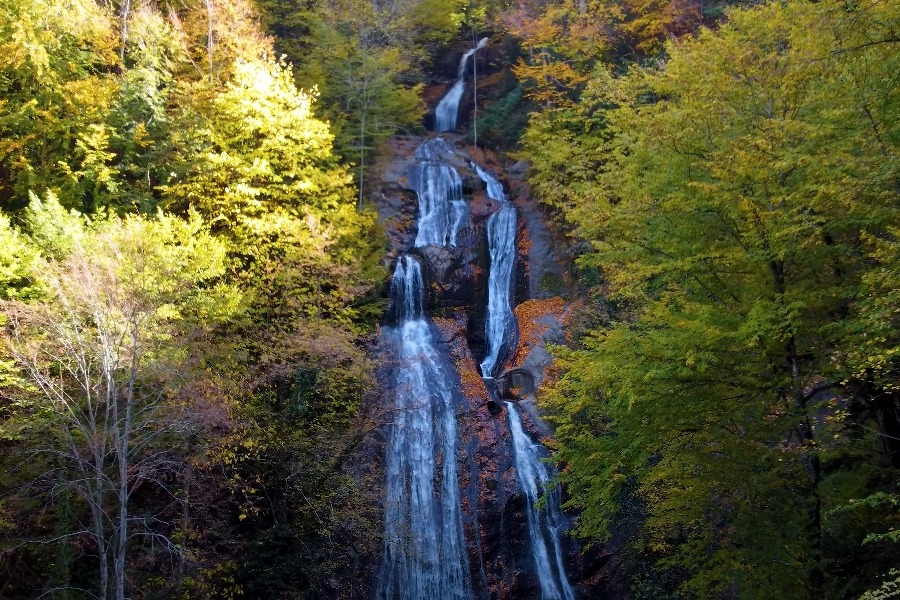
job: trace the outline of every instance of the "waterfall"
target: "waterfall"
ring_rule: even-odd
[[[468,202],[461,200],[453,200],[451,203],[451,225],[450,229],[451,233],[449,243],[452,246],[457,247],[467,245],[468,240],[465,234],[471,221],[471,215]]]
[[[490,264],[488,283],[488,303],[485,330],[487,345],[487,354],[481,364],[482,377],[491,377],[514,320],[510,298],[512,276],[516,251],[515,242],[517,218],[515,209],[507,200],[501,183],[488,172],[475,165],[476,172],[486,184],[489,197],[501,203],[500,209],[488,219],[487,227]]]
[[[465,90],[466,84],[467,65],[469,58],[473,56],[477,50],[487,46],[488,38],[482,38],[474,48],[468,50],[462,57],[459,64],[457,79],[453,86],[441,100],[435,109],[435,132],[446,132],[455,130],[457,126],[458,110],[460,101]]]
[[[478,165],[472,162],[477,174],[487,186],[487,193],[489,198],[501,202],[505,202],[507,199],[502,184],[488,172],[484,170]]]
[[[377,600],[473,600],[459,484],[460,475],[457,418],[461,401],[458,376],[438,344],[434,326],[427,319],[425,296],[427,286],[419,260],[404,254],[397,261],[391,282],[389,318],[382,334],[386,344],[394,352],[389,387],[393,402],[385,459],[385,534],[376,594]],[[544,449],[529,438],[514,405],[507,403],[517,481],[524,493],[532,557],[543,600],[574,600],[574,593],[565,575],[560,537],[563,522],[558,489],[547,487],[552,474],[541,460]],[[415,246],[466,246],[471,236],[471,216],[468,203],[463,199],[461,176],[450,164],[454,151],[441,137],[423,142],[415,151],[416,163],[409,172],[410,186],[416,191],[419,203],[419,222]],[[511,303],[517,216],[514,206],[507,200],[501,182],[473,162],[473,168],[486,184],[489,197],[501,204],[487,222],[489,259],[487,319],[485,326],[488,353],[481,364],[483,377],[491,378],[515,324]],[[544,504],[539,501],[542,492],[548,495]]]
[[[563,520],[558,487],[546,488],[550,480],[550,472],[541,459],[545,450],[542,445],[534,443],[524,431],[520,415],[512,403],[506,402],[517,478],[526,499],[526,510],[531,550],[537,578],[541,588],[542,600],[574,600],[574,594],[565,574],[560,536]],[[486,183],[488,196],[500,203],[500,209],[489,218],[487,226],[490,266],[488,282],[488,308],[485,329],[488,351],[481,365],[483,377],[490,378],[503,345],[507,343],[508,333],[515,325],[510,299],[512,274],[516,250],[515,241],[517,216],[515,209],[507,200],[502,184],[488,172],[473,163],[476,173]],[[543,506],[539,508],[539,500],[543,489],[548,495]]]
[[[393,315],[393,321],[399,324],[408,321],[424,319],[424,285],[419,263],[412,257],[405,255],[399,258],[391,281],[390,295],[392,304],[389,313]]]
[[[523,429],[521,418],[513,403],[506,402],[513,443],[514,458],[518,481],[525,495],[531,550],[542,593],[542,600],[574,600],[574,593],[565,574],[560,536],[563,520],[558,487],[546,488],[551,476],[547,466],[542,461],[544,447],[533,442]],[[545,503],[539,507],[540,494],[543,489],[548,496]]]
[[[416,248],[429,245],[454,246],[460,245],[461,239],[460,233],[468,226],[470,220],[468,206],[462,196],[462,181],[457,170],[443,161],[443,157],[454,154],[452,148],[441,138],[436,138],[423,143],[416,151],[415,156],[418,161],[409,174],[410,184],[417,194],[419,206],[418,231],[414,244]]]
[[[384,553],[377,593],[378,600],[472,600],[464,537],[458,478],[457,453],[456,397],[451,391],[449,368],[439,353],[424,311],[424,284],[420,265],[413,257],[405,255],[398,260],[391,283],[392,311],[398,321],[395,327],[385,328],[385,335],[397,349],[398,363],[393,373],[394,413],[387,450]]]

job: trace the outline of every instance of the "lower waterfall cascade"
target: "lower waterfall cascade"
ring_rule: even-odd
[[[547,486],[551,483],[551,472],[543,461],[547,450],[540,444],[534,443],[522,427],[521,417],[512,402],[505,402],[512,434],[517,477],[526,497],[529,532],[532,553],[542,593],[542,600],[574,600],[575,596],[565,572],[561,545],[560,534],[564,521],[560,506],[559,489]],[[539,505],[542,488],[548,497],[543,505]]]
[[[396,348],[398,362],[392,381],[395,393],[394,422],[392,427],[386,461],[385,542],[377,598],[408,600],[426,599],[465,600],[471,598],[463,532],[456,457],[457,434],[455,396],[447,385],[450,380],[424,312],[424,288],[421,268],[416,258],[406,255],[398,259],[391,285],[391,292],[397,324],[386,332]]]
[[[513,402],[505,402],[509,420],[517,479],[526,499],[526,510],[532,558],[542,593],[541,600],[574,600],[574,594],[565,573],[559,536],[564,522],[558,488],[551,486],[551,470],[542,460],[546,452],[542,445],[534,443],[523,429],[521,417]],[[499,209],[489,218],[487,227],[490,267],[488,289],[488,312],[486,322],[486,338],[488,342],[488,354],[481,365],[483,377],[489,378],[497,363],[500,351],[508,337],[508,331],[515,326],[510,300],[512,276],[515,256],[516,218],[515,208],[508,202],[501,183],[489,173],[476,165],[476,173],[486,183],[488,196],[500,203]],[[537,507],[543,491],[547,494],[543,507]],[[548,541],[553,550],[551,557],[547,547]]]
[[[416,236],[408,241],[396,261],[391,281],[389,318],[382,330],[382,339],[391,356],[388,379],[390,400],[385,461],[384,539],[376,592],[378,600],[471,600],[484,597],[486,583],[477,522],[478,500],[460,491],[479,482],[473,467],[473,445],[463,440],[467,407],[458,366],[449,358],[444,335],[428,316],[429,298],[435,284],[428,257],[432,250],[461,257],[474,242],[487,246],[486,301],[484,321],[484,354],[479,365],[486,395],[498,407],[505,407],[507,418],[498,415],[492,419],[507,447],[508,472],[514,472],[512,493],[524,498],[523,525],[528,528],[521,552],[506,569],[515,569],[504,577],[534,590],[521,597],[545,600],[574,600],[576,596],[565,574],[562,534],[567,523],[561,511],[559,489],[552,487],[552,467],[543,461],[548,452],[527,433],[520,412],[512,402],[501,402],[497,384],[516,335],[516,321],[512,307],[518,221],[516,207],[507,199],[502,183],[488,171],[473,162],[466,164],[446,139],[437,136],[423,141],[416,149],[407,179],[418,200]],[[479,218],[488,217],[480,229],[474,226],[471,202],[463,197],[463,179],[458,169],[470,170],[485,185],[490,215],[480,208]]]

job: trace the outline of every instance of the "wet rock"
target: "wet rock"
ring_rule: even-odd
[[[520,176],[524,176],[531,165],[531,163],[527,161],[521,160],[508,167],[506,171],[509,175]]]
[[[533,570],[531,563],[530,542],[526,512],[526,501],[523,494],[517,493],[509,498],[503,508],[501,523],[500,538],[505,557],[504,565],[506,573],[500,583],[498,598],[509,600],[541,600],[541,593],[539,582],[530,574]]]
[[[454,44],[444,52],[439,55],[432,67],[431,74],[433,78],[440,81],[451,82],[457,79],[460,61],[462,57],[473,45],[467,40],[465,41],[460,41]]]
[[[534,394],[535,388],[535,373],[528,369],[522,368],[507,370],[503,375],[497,378],[501,388],[501,399],[506,400],[518,401]]]
[[[423,259],[429,284],[429,308],[435,312],[450,307],[465,307],[477,302],[478,295],[485,286],[479,270],[474,267],[474,255],[469,249],[432,246],[427,246],[416,250]]]
[[[462,178],[463,186],[463,193],[469,195],[485,190],[485,183],[476,175],[474,176],[470,175]]]
[[[422,141],[413,154],[414,159],[418,162],[444,162],[449,163],[453,162],[456,155],[452,144],[445,136],[439,136]]]
[[[374,201],[378,207],[378,219],[386,234],[390,250],[386,255],[383,263],[386,267],[393,262],[397,254],[397,249],[409,246],[414,238],[414,230],[410,226],[415,217],[417,201],[414,193],[397,184],[388,184],[370,193],[370,199]]]
[[[482,189],[472,195],[470,202],[470,212],[473,219],[481,219],[485,220],[492,214],[498,210],[499,206],[499,202],[491,199],[487,196],[486,191]]]
[[[527,237],[527,275],[524,293],[526,298],[547,298],[557,295],[566,295],[569,285],[566,271],[567,257],[561,255],[557,249],[559,246],[547,224],[547,219],[533,195],[530,186],[518,180],[511,180],[510,190],[515,199],[515,203]]]
[[[426,268],[428,275],[428,280],[436,282],[444,282],[449,280],[451,273],[460,267],[460,258],[457,252],[453,249],[446,247],[432,246],[422,247],[419,251],[425,262]]]

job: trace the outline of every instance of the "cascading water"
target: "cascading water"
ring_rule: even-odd
[[[396,348],[398,363],[394,371],[393,386],[395,397],[394,416],[387,449],[384,553],[377,593],[379,600],[471,600],[471,590],[464,538],[458,479],[457,452],[456,398],[450,388],[451,376],[438,350],[424,311],[424,285],[420,264],[407,254],[398,260],[391,283],[392,313],[398,325],[385,329],[385,336]]]
[[[468,202],[461,200],[453,200],[451,203],[451,233],[449,243],[451,246],[458,247],[467,245],[466,232],[471,221],[471,215]]]
[[[489,218],[487,226],[490,267],[488,281],[488,303],[485,330],[487,345],[487,354],[481,364],[482,377],[491,378],[503,346],[506,342],[514,320],[510,299],[512,275],[516,250],[515,243],[517,215],[514,207],[507,201],[502,184],[488,172],[475,165],[477,174],[486,184],[489,197],[501,203],[500,209]]]
[[[497,201],[503,202],[507,201],[506,195],[501,182],[499,181],[488,172],[484,170],[478,165],[476,163],[472,163],[478,175],[486,185],[488,197]]]
[[[534,443],[524,431],[520,415],[512,403],[506,402],[518,482],[525,495],[530,544],[536,575],[542,591],[542,600],[574,600],[574,594],[565,574],[560,536],[563,521],[558,488],[546,488],[551,476],[547,466],[542,461],[544,447]],[[487,355],[481,364],[482,376],[489,379],[497,363],[499,354],[513,326],[514,318],[510,301],[512,272],[515,258],[516,210],[507,200],[501,183],[489,173],[477,165],[473,165],[480,178],[486,183],[488,196],[500,203],[500,209],[489,218],[487,226],[490,266],[488,285],[488,307],[486,323]],[[540,493],[544,489],[548,495],[547,500],[539,509]]]
[[[513,443],[514,457],[518,481],[526,497],[526,509],[532,555],[542,594],[542,600],[574,600],[574,593],[565,574],[560,536],[563,520],[558,487],[549,488],[550,472],[542,460],[545,451],[542,445],[534,443],[523,429],[520,415],[512,402],[506,402]],[[548,496],[545,503],[539,507],[540,496],[542,489]]]
[[[461,232],[468,227],[470,219],[467,203],[462,198],[462,181],[456,169],[442,161],[443,156],[452,155],[453,151],[442,138],[435,138],[422,144],[416,151],[417,164],[411,169],[409,178],[411,187],[416,191],[419,205],[418,231],[414,245],[420,247],[429,245],[448,246],[456,246],[461,244]]]
[[[459,480],[457,415],[462,405],[457,374],[439,346],[436,330],[426,317],[424,270],[416,258],[403,254],[397,262],[391,283],[390,325],[383,328],[383,338],[396,359],[391,372],[391,392],[394,402],[385,459],[385,535],[376,596],[378,600],[473,600]],[[552,476],[541,460],[543,447],[529,439],[514,404],[507,405],[517,479],[526,497],[529,538],[536,576],[540,584],[542,600],[575,600],[564,570],[560,534],[563,523],[558,489],[546,487]],[[468,203],[462,198],[462,179],[451,163],[455,151],[440,137],[423,142],[415,152],[416,164],[409,172],[410,185],[417,193],[419,204],[418,232],[413,246],[468,246],[471,242],[471,216]],[[486,326],[487,354],[481,365],[483,377],[491,378],[516,327],[511,302],[517,216],[515,208],[507,200],[501,182],[473,163],[473,168],[487,185],[488,195],[501,206],[486,222],[490,260]],[[538,502],[543,489],[548,496],[546,504]]]
[[[435,109],[435,131],[440,132],[454,131],[457,127],[457,122],[459,105],[466,86],[467,65],[469,58],[473,56],[478,49],[484,48],[487,44],[489,38],[482,38],[476,46],[464,54],[459,63],[457,80],[441,100]]]

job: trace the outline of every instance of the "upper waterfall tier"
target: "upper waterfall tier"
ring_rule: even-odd
[[[456,82],[441,100],[435,109],[435,131],[440,132],[454,131],[457,127],[459,104],[466,87],[467,67],[468,62],[478,49],[484,48],[487,44],[489,38],[482,38],[476,46],[465,53],[460,60]]]

